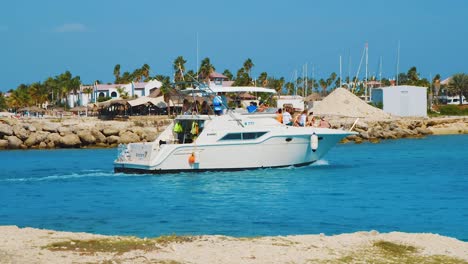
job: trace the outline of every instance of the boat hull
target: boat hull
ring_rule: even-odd
[[[311,142],[311,135],[286,135],[270,137],[261,141],[249,143],[237,144],[198,145],[184,144],[173,144],[158,146],[141,145],[131,146],[132,152],[134,154],[130,160],[114,163],[114,171],[123,173],[154,174],[185,172],[224,171],[235,171],[266,168],[277,168],[294,166],[296,167],[309,165],[323,157],[343,136],[342,134],[330,134],[326,135],[319,135],[319,144],[316,150],[312,149]],[[140,150],[136,150],[137,146],[140,146]]]
[[[221,172],[238,171],[255,170],[275,168],[296,167],[301,167],[308,166],[316,161],[311,161],[311,162],[289,165],[274,166],[264,167],[257,167],[235,168],[217,168],[195,169],[155,169],[153,170],[138,168],[125,167],[124,165],[120,167],[114,167],[114,173],[139,174],[164,174],[187,173],[211,172]]]

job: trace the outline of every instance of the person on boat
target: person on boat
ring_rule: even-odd
[[[276,120],[280,123],[283,123],[283,116],[282,109],[280,108],[278,108],[276,116]]]
[[[255,102],[250,102],[250,104],[247,108],[248,113],[252,113],[256,111],[257,109],[257,107]]]
[[[185,115],[190,115],[191,113],[190,108],[190,104],[188,100],[186,99],[183,100],[182,109],[182,114]]]
[[[313,112],[310,112],[307,118],[306,126],[315,126],[315,115],[314,117]]]
[[[290,109],[285,108],[283,112],[283,124],[286,125],[291,126],[293,124],[292,121],[292,117],[288,110]]]
[[[307,123],[307,110],[303,110],[299,117],[298,118],[298,125],[302,127],[305,127]]]
[[[322,128],[331,128],[331,126],[329,122],[325,120],[323,116],[322,116],[319,123],[319,127]]]
[[[203,103],[201,105],[201,114],[204,115],[208,115],[209,113],[209,107],[207,101],[203,101]]]
[[[213,100],[213,108],[216,115],[222,115],[223,111],[222,103],[222,99],[220,95],[219,94],[215,96]]]
[[[261,101],[260,100],[260,104],[258,110],[257,108],[257,112],[264,112],[268,107],[268,106],[265,102]]]

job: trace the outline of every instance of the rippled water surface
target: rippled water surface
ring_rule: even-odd
[[[322,160],[311,166],[300,168],[272,169],[235,172],[164,175],[160,176],[113,174],[112,163],[117,151],[113,149],[61,150],[0,151],[0,225],[16,225],[61,230],[123,235],[154,236],[165,234],[219,234],[239,236],[275,235],[324,233],[331,234],[375,229],[379,231],[432,232],[468,241],[468,136],[435,136],[422,139],[409,139],[388,141],[378,144],[354,144],[338,145]]]

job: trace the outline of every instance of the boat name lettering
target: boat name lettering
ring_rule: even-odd
[[[146,158],[147,154],[147,152],[143,153],[136,153],[136,157],[139,158]]]
[[[243,125],[253,125],[256,123],[252,121],[248,121],[243,123],[245,124]]]
[[[216,133],[207,133],[207,136],[216,136]]]

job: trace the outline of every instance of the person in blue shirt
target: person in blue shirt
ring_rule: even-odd
[[[250,104],[247,108],[248,113],[252,113],[256,111],[257,109],[257,107],[255,102],[250,102]]]
[[[213,99],[213,105],[214,113],[219,116],[220,115],[223,113],[222,99],[220,95],[216,95]]]

